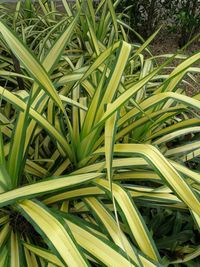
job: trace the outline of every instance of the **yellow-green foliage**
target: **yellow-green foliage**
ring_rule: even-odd
[[[132,30],[114,12],[119,0],[113,4],[111,0],[101,1],[95,9],[91,1],[77,2],[72,8],[63,0],[63,14],[57,11],[54,1],[29,5],[31,1],[26,1],[26,8],[19,0],[14,15],[8,16],[5,9],[1,9],[0,34],[0,128],[0,266],[28,266],[32,267],[49,266],[68,266],[72,267],[91,266],[139,266],[143,267],[164,266],[181,266],[182,261],[188,266],[199,266],[198,256],[200,252],[198,241],[200,221],[199,189],[200,174],[186,167],[189,160],[198,159],[200,152],[200,142],[198,138],[200,129],[200,94],[190,98],[184,94],[183,84],[197,82],[192,74],[200,70],[192,65],[200,59],[200,52],[188,57],[179,53],[172,55],[160,55],[164,60],[161,66],[156,63],[157,57],[152,55],[147,46],[156,35],[158,31],[145,41],[136,33],[142,44],[129,44],[127,32]],[[181,59],[181,63],[172,69],[171,64],[175,58]],[[190,137],[188,144],[186,137],[189,133]]]

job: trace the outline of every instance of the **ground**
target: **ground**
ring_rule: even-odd
[[[161,32],[150,45],[150,49],[151,49],[153,55],[164,54],[173,53],[177,51],[177,50],[181,48],[178,46],[178,42],[179,36],[176,34],[171,33],[167,32]],[[200,73],[194,75],[196,79],[198,82],[198,84],[194,84],[194,87],[189,86],[185,86],[186,92],[186,94],[190,96],[195,95],[195,94],[200,92]],[[184,54],[191,55],[200,51],[200,40],[197,40],[188,47],[184,52]],[[200,61],[199,61],[193,66],[196,66],[200,68]],[[176,61],[178,62],[174,62],[174,65],[178,63],[179,62],[180,64],[180,61]]]

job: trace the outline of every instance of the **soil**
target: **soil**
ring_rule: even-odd
[[[178,50],[180,50],[180,48],[178,45],[179,36],[177,34],[166,32],[160,32],[160,33],[149,46],[151,51],[153,55],[157,55],[164,54],[174,53]],[[196,74],[193,74],[197,82],[197,83],[192,82],[192,86],[188,85],[184,85],[184,90],[185,88],[187,96],[192,96],[198,93],[200,93],[200,73],[198,74],[194,73]],[[190,56],[198,52],[200,52],[200,40],[196,40],[196,41],[189,45],[182,53],[182,54]],[[175,66],[181,62],[181,60],[176,60],[173,62],[173,66]],[[194,64],[193,67],[199,67],[200,69],[200,60]],[[185,80],[191,83],[191,79],[187,78]],[[158,63],[162,63],[162,59],[159,59]]]

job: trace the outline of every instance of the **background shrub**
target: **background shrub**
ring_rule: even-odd
[[[175,0],[171,1],[165,0],[142,0],[137,1],[131,0],[121,0],[117,10],[123,11],[125,8],[127,15],[128,13],[130,25],[137,31],[141,33],[146,38],[152,34],[159,26],[163,24],[166,29],[171,32],[172,31],[180,35],[179,40],[179,45],[182,46],[188,41],[196,34],[197,34],[200,28],[200,0]]]

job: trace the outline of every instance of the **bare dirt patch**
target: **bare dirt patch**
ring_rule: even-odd
[[[153,55],[167,54],[174,53],[178,50],[180,50],[178,43],[179,36],[177,34],[173,34],[166,32],[161,32],[150,45],[150,49]],[[188,85],[184,85],[185,90],[187,95],[192,96],[198,93],[200,93],[200,74],[193,74],[197,82],[198,83],[192,83],[193,86]],[[196,40],[196,41],[189,45],[183,53],[183,54],[188,55],[192,55],[198,52],[200,52],[200,40]],[[174,66],[178,65],[181,61],[176,59],[173,63],[173,67]],[[199,67],[200,69],[200,60],[193,65],[193,67]],[[191,82],[190,78],[186,78],[186,81]]]

